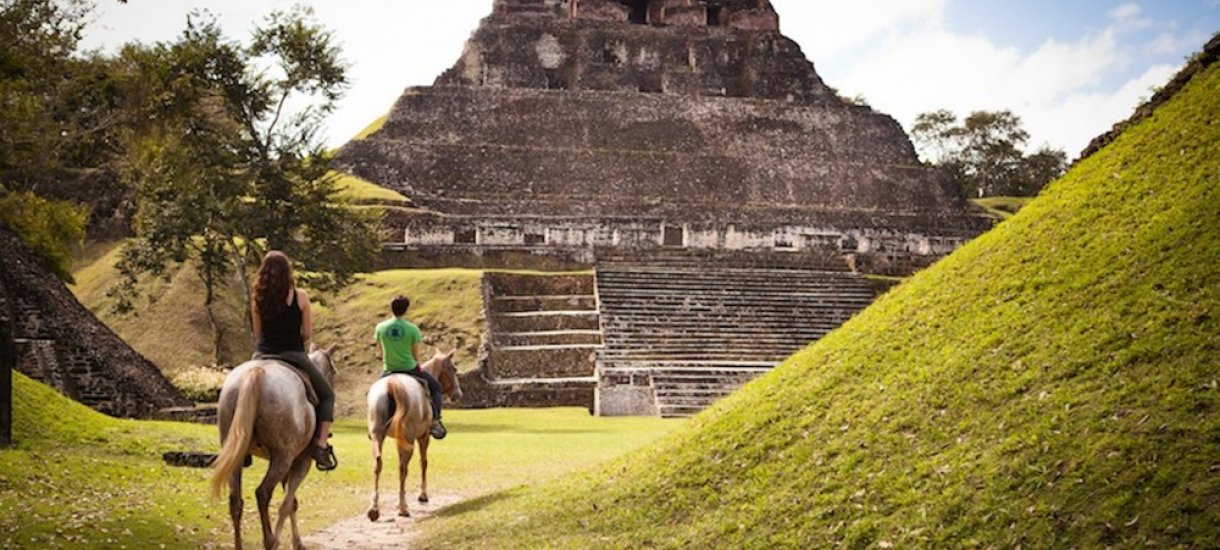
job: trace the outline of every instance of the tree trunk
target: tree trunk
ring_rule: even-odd
[[[244,294],[243,299],[244,308],[243,313],[247,328],[253,329],[251,304],[252,294],[252,289],[248,271],[248,267],[246,254],[249,250],[243,250],[237,244],[237,238],[230,237],[230,241],[233,243],[234,259],[237,266],[237,270]]]
[[[13,337],[15,320],[5,311],[0,311],[0,447],[5,447],[12,444],[12,403],[13,399],[12,386],[12,372],[15,367],[16,358]]]
[[[212,330],[213,341],[212,341],[214,364],[221,365],[221,351],[222,329],[216,319],[213,306],[215,300],[214,291],[214,285],[215,281],[210,271],[205,277],[205,311]]]

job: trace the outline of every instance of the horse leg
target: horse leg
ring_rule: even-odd
[[[414,449],[414,443],[410,442],[406,448],[399,448],[399,508],[398,515],[404,517],[410,517],[406,504],[405,495],[405,487],[408,474],[408,468]]]
[[[292,459],[282,456],[281,452],[271,455],[269,468],[264,478],[256,490],[256,497],[263,533],[264,549],[273,550],[277,545],[276,533],[272,532],[269,507],[275,488],[287,475],[292,465]]]
[[[370,440],[374,462],[374,484],[370,507],[367,514],[370,521],[376,521],[380,518],[379,507],[379,478],[383,467],[382,450],[385,434],[383,433],[370,434]]]
[[[294,549],[300,550],[304,547],[300,537],[296,514],[299,508],[299,500],[296,496],[296,492],[309,471],[311,459],[309,455],[305,454],[297,458],[292,467],[285,484],[285,497],[280,509],[275,535],[277,541],[280,540],[282,527],[286,517],[290,520]]]
[[[229,478],[229,506],[230,514],[234,529],[235,549],[240,550],[242,547],[241,519],[243,511],[244,502],[241,494],[242,486],[241,488],[242,468],[237,468]]]
[[[427,475],[428,461],[427,456],[428,446],[430,442],[430,436],[425,435],[419,439],[421,479],[421,491],[418,499],[420,503],[428,503],[429,499],[427,491]]]

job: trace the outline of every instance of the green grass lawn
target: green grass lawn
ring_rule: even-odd
[[[65,399],[52,390],[17,373],[14,383],[15,448],[0,450],[0,541],[0,548],[117,548],[198,547],[231,542],[226,499],[211,500],[207,485],[211,470],[168,467],[159,458],[164,451],[217,450],[215,426],[112,419]],[[514,410],[447,411],[448,439],[432,443],[430,451],[430,494],[455,493],[471,498],[524,484],[532,484],[592,466],[645,444],[680,426],[683,422],[646,418],[611,419],[591,417],[582,409]],[[342,466],[332,473],[311,472],[300,491],[302,529],[311,532],[365,511],[372,486],[371,458],[363,421],[345,420],[337,423],[333,440]],[[267,465],[258,459],[244,476],[246,504],[242,529],[247,540],[257,545],[260,536],[253,492]],[[397,483],[396,456],[391,450],[382,482],[383,507]],[[414,464],[408,487],[412,500],[418,489],[418,464]]]

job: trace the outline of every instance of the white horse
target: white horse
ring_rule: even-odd
[[[379,479],[382,468],[382,445],[388,433],[395,439],[399,457],[399,516],[409,517],[404,494],[409,462],[413,455],[415,442],[418,441],[420,452],[421,484],[419,502],[428,503],[427,486],[427,451],[430,440],[430,427],[432,422],[431,395],[425,384],[408,374],[395,374],[379,378],[368,392],[368,427],[374,461],[374,486],[370,508],[367,514],[371,522],[379,519]],[[440,382],[443,394],[453,401],[459,400],[462,395],[456,369],[452,363],[453,351],[447,354],[438,353],[420,367]]]
[[[272,360],[251,360],[237,367],[227,377],[220,395],[218,417],[222,446],[211,482],[213,496],[218,497],[225,482],[229,487],[230,509],[236,548],[242,548],[241,521],[243,502],[241,491],[242,464],[248,454],[268,459],[271,465],[255,492],[262,527],[264,547],[269,550],[278,545],[285,519],[290,517],[294,548],[303,548],[298,529],[296,514],[299,505],[295,492],[308,473],[313,460],[310,451],[315,439],[315,408],[309,401],[304,380],[294,367]],[[333,385],[335,369],[331,360],[335,345],[323,350],[313,350],[309,356]],[[285,496],[278,512],[278,521],[273,532],[268,508],[276,485],[285,485]]]

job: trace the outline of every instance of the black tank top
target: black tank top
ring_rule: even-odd
[[[303,339],[301,335],[302,313],[298,302],[296,289],[293,289],[292,300],[279,316],[272,320],[262,319],[261,333],[257,343],[257,349],[260,353],[271,354],[292,351],[304,351]]]

